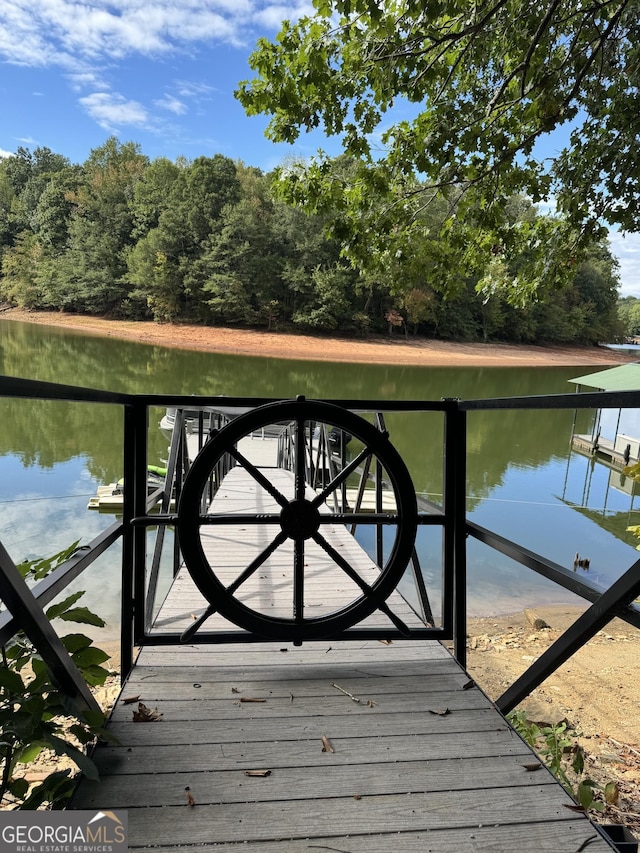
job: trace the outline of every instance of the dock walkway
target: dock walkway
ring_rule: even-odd
[[[287,643],[244,643],[216,645],[146,646],[140,652],[108,725],[118,744],[99,746],[94,755],[102,782],[82,781],[73,808],[129,809],[129,849],[147,848],[162,852],[196,848],[204,853],[295,853],[299,851],[335,851],[339,853],[415,853],[463,851],[576,853],[588,847],[589,853],[612,849],[591,823],[569,807],[574,803],[544,767],[532,772],[537,759],[441,644],[435,641],[322,641],[296,647]],[[206,528],[207,547],[220,578],[236,576],[263,544],[254,538],[260,529],[239,525]],[[241,589],[246,603],[279,613],[291,608],[290,556],[284,546]],[[334,565],[309,551],[305,592],[318,608],[336,609],[353,595],[352,582]],[[205,610],[207,604],[184,568],[177,577],[155,621],[156,630],[183,630]],[[232,469],[213,501],[212,511],[271,513],[271,498],[240,469]],[[366,573],[368,558],[344,527],[323,524],[323,532]],[[401,618],[416,624],[418,617],[396,592],[388,602]],[[158,721],[133,722],[140,701]],[[265,467],[264,472],[286,490],[287,473]],[[216,614],[206,624],[207,631],[232,627]],[[375,613],[368,623],[383,624],[388,617]]]

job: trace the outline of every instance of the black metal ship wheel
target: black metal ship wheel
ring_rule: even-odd
[[[212,436],[196,458],[186,478],[179,505],[177,527],[181,549],[190,575],[210,605],[204,616],[185,633],[185,639],[195,634],[195,629],[215,612],[248,631],[273,640],[299,642],[338,634],[380,609],[403,634],[409,631],[385,602],[402,577],[413,550],[417,526],[416,496],[409,472],[386,434],[363,418],[336,405],[300,399],[266,404],[238,417]],[[332,540],[332,529],[344,524],[375,525],[384,530],[386,559],[378,569],[369,562],[366,571]],[[244,512],[237,506],[229,513],[207,508],[211,477],[227,453],[236,461],[221,488],[222,493],[231,492],[234,476],[242,476],[246,492],[260,493],[265,512]],[[352,460],[333,469],[322,485],[310,488],[308,477],[314,446],[329,429],[332,436],[353,436]],[[290,435],[289,474],[279,468],[266,468],[246,458],[242,450],[245,438],[266,432],[273,435],[278,429]],[[381,473],[389,495],[384,512],[378,503],[377,512],[355,513],[345,504],[346,484],[374,469]],[[348,594],[328,609],[314,602],[314,595],[323,597],[325,570],[317,571],[318,557],[345,581]],[[231,566],[227,554],[244,535],[247,547],[246,567]],[[280,595],[279,606],[267,592]]]

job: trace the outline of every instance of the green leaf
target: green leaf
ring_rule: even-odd
[[[101,618],[85,607],[80,608],[74,608],[61,614],[59,618],[64,620],[93,625],[97,627],[104,627],[106,623]]]
[[[62,808],[70,797],[75,787],[75,781],[69,778],[71,773],[70,768],[62,771],[57,771],[51,774],[39,785],[35,787],[20,807],[21,810],[36,810],[45,803],[51,803],[52,808],[57,809]]]
[[[17,778],[10,781],[9,789],[13,796],[19,799],[23,799],[25,796],[29,788],[29,782],[24,778]]]
[[[17,672],[4,667],[0,668],[0,687],[1,687],[13,693],[23,693],[25,689],[25,686],[21,677]]]
[[[79,591],[69,596],[61,602],[50,607],[46,612],[47,618],[50,620],[61,617],[77,601],[84,595],[84,591]]]
[[[72,655],[72,659],[77,666],[82,668],[94,665],[98,665],[110,659],[110,655],[96,647],[90,646],[82,649]]]
[[[74,634],[68,634],[61,638],[61,641],[69,653],[72,654],[91,645],[93,641],[92,639],[83,634],[76,633]]]
[[[83,712],[82,716],[89,726],[90,726],[94,729],[101,728],[104,724],[106,718],[102,712],[88,709]]]
[[[577,792],[577,798],[580,805],[587,811],[592,805],[594,797],[592,787],[584,782],[581,782],[578,787]]]
[[[70,757],[87,778],[93,781],[99,781],[99,775],[96,767],[93,761],[83,752],[62,739],[52,735],[51,742],[52,746],[58,754],[64,754]]]
[[[15,760],[18,763],[27,764],[34,761],[42,751],[42,750],[51,746],[51,744],[45,741],[34,741],[21,749],[17,754]]]
[[[579,776],[581,775],[584,769],[584,757],[582,749],[578,748],[576,751],[572,764],[572,768],[575,773]]]
[[[94,665],[82,668],[82,674],[84,678],[90,686],[99,686],[103,684],[109,675],[109,671],[100,666]]]

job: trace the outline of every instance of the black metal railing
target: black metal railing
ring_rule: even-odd
[[[206,442],[210,429],[218,429],[230,415],[228,411],[212,422],[211,412],[221,410],[221,398],[202,396],[119,394],[0,376],[0,397],[59,400],[121,407],[123,414],[123,446],[124,500],[122,517],[44,580],[30,589],[15,580],[15,564],[3,548],[0,553],[0,574],[3,579],[3,600],[7,610],[0,615],[0,643],[22,628],[36,643],[62,686],[80,701],[89,701],[73,672],[73,665],[51,638],[42,607],[118,540],[122,540],[121,664],[123,677],[131,670],[134,647],[146,644],[165,645],[180,642],[180,635],[151,629],[165,529],[178,521],[171,512],[172,502],[179,502],[181,485],[191,463],[187,425],[195,416],[199,448]],[[592,606],[497,702],[507,712],[616,615],[640,628],[640,611],[633,601],[640,593],[640,560],[627,568],[609,590],[603,591],[576,577],[571,571],[505,537],[469,521],[466,515],[466,451],[467,419],[482,411],[617,408],[640,408],[640,392],[603,392],[465,401],[454,399],[427,401],[327,400],[346,410],[373,412],[384,429],[384,413],[438,412],[443,420],[442,504],[420,501],[418,524],[442,528],[442,603],[440,624],[435,626],[427,592],[415,556],[414,579],[423,608],[425,627],[411,632],[411,638],[453,640],[454,654],[464,667],[466,655],[467,536],[478,540],[591,602]],[[175,423],[164,484],[149,495],[147,487],[148,425],[150,407],[175,408]],[[261,638],[239,631],[198,633],[198,643],[261,642]],[[315,458],[312,453],[313,434],[307,461],[311,472],[344,464],[344,455],[337,459],[317,455],[322,440],[318,438]],[[224,397],[224,406],[237,412],[275,401],[266,398]],[[234,462],[232,456],[222,461],[211,484],[212,494]],[[372,629],[353,627],[335,639],[378,636]],[[154,548],[147,554],[147,528],[156,527]],[[180,550],[174,546],[174,573],[180,565]],[[327,435],[322,453],[333,454]]]

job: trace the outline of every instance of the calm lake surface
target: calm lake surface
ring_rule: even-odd
[[[338,364],[223,355],[184,351],[89,336],[51,327],[0,320],[0,370],[2,374],[124,392],[237,395],[283,397],[438,400],[443,397],[476,398],[570,392],[575,388],[567,380],[602,368],[436,368]],[[469,413],[467,506],[470,518],[571,569],[576,553],[591,560],[589,577],[606,586],[636,560],[636,540],[625,531],[629,524],[640,524],[640,504],[627,479],[568,450],[574,411]],[[99,485],[117,480],[122,474],[121,413],[117,407],[11,400],[0,401],[0,538],[14,560],[51,555],[77,539],[86,544],[114,518],[85,509]],[[581,601],[476,541],[469,540],[469,611],[476,616],[512,612],[537,604]],[[442,418],[435,414],[388,416],[391,439],[407,461],[417,490],[437,500],[442,491]],[[119,566],[117,548],[113,555],[100,558],[71,588],[88,590],[84,601],[107,620],[110,637],[119,631]],[[433,529],[420,530],[419,553],[436,609],[439,603],[441,535]],[[167,452],[167,440],[153,427],[150,432],[154,461],[160,465]],[[578,415],[577,432],[590,432],[593,414],[587,411]],[[640,434],[633,423],[619,431]]]

